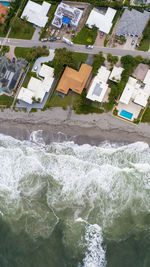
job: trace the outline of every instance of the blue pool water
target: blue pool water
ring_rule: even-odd
[[[9,2],[1,1],[0,2],[1,4],[6,7],[10,6],[10,3]]]
[[[121,116],[127,119],[131,119],[133,115],[132,113],[125,111],[127,110],[123,110],[120,112],[120,116]]]

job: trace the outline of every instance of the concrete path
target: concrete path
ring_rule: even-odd
[[[49,56],[45,57],[41,57],[36,60],[33,66],[32,71],[32,72],[36,72],[38,74],[41,68],[41,64],[47,62],[52,61],[54,57],[55,53],[55,50],[51,50],[50,48],[49,52]],[[35,67],[37,67],[36,71],[35,68]]]
[[[88,65],[92,66],[93,62],[93,55],[91,54],[89,54],[87,59],[85,63]]]
[[[40,28],[35,26],[35,30],[34,33],[32,37],[32,41],[38,41],[40,36],[40,33],[41,29]]]

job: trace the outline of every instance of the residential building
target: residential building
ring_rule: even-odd
[[[116,10],[109,7],[106,12],[107,13],[101,13],[101,11],[95,8],[92,10],[86,22],[87,26],[88,24],[89,28],[91,28],[95,25],[100,31],[106,34],[108,34],[109,33],[112,26],[112,22],[116,13]]]
[[[29,0],[25,7],[21,16],[22,19],[25,18],[27,19],[27,21],[39,27],[45,27],[46,24],[48,20],[48,18],[47,14],[51,6],[52,5],[44,1],[42,4],[38,4],[30,0]]]
[[[24,71],[24,67],[27,65],[27,61],[22,58],[18,58],[17,62],[15,63],[11,62],[7,57],[3,56],[1,56],[0,59],[0,94],[5,93],[11,95],[13,90],[16,89],[18,83]]]
[[[39,74],[39,78],[37,78],[31,77],[31,78],[28,84],[27,88],[23,87],[21,88],[17,98],[27,103],[31,104],[35,101],[40,101],[41,103],[46,93],[50,91],[51,88],[54,80],[54,69],[44,64],[43,64],[40,70]]]
[[[105,68],[107,67],[102,66],[101,67],[98,71],[98,73],[96,77],[93,80],[87,94],[87,98],[93,101],[102,102],[103,102],[104,97],[107,91],[109,86],[108,86],[107,82],[110,74],[110,71]]]
[[[80,20],[82,16],[83,11],[75,7],[71,7],[63,2],[59,4],[55,12],[53,22],[52,20],[52,25],[58,28],[61,28],[63,24],[64,25],[68,25],[75,29],[77,27]]]
[[[77,71],[67,66],[65,69],[63,74],[60,80],[56,89],[59,92],[66,95],[67,94],[69,90],[71,90],[79,94],[81,94],[84,88],[87,88],[88,85],[92,75],[92,67],[86,64],[82,64],[79,70],[80,71]]]
[[[111,80],[117,83],[121,80],[121,75],[124,69],[122,67],[118,67],[114,66],[112,71],[109,77],[109,80]]]
[[[129,77],[129,79],[124,89],[119,101],[117,108],[119,112],[119,116],[124,117],[130,120],[136,119],[138,116],[142,108],[145,108],[148,102],[148,100],[150,96],[150,70],[148,70],[148,71],[143,82],[139,81],[132,77]],[[126,116],[127,114],[127,118]]]
[[[116,35],[121,36],[134,36],[139,37],[141,36],[144,29],[149,19],[150,15],[150,13],[146,11],[142,12],[138,11],[134,9],[130,10],[129,9],[125,9],[122,16],[116,29]]]

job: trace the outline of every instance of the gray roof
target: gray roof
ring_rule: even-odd
[[[150,14],[149,12],[145,11],[143,13],[138,11],[134,9],[130,10],[126,9],[125,10],[121,18],[118,26],[116,30],[116,35],[120,36],[122,35],[126,36],[127,35],[131,35],[140,37],[144,29],[149,18]]]
[[[92,95],[100,96],[101,93],[103,89],[99,86],[101,86],[101,83],[96,83],[95,87],[93,91]]]
[[[1,56],[0,59],[0,89],[5,92],[9,94],[11,94],[11,93],[14,88],[16,84],[22,69],[22,68],[26,66],[27,62],[26,60],[22,58],[18,58],[16,63],[15,64],[9,60],[9,59],[4,56]]]

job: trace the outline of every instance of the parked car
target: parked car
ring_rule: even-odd
[[[136,47],[139,47],[139,44],[137,42]]]
[[[93,49],[93,46],[91,45],[86,45],[86,48],[89,49]]]
[[[56,37],[50,37],[48,40],[51,42],[56,41]]]
[[[55,38],[58,40],[61,40],[61,37],[59,36]]]
[[[34,71],[37,71],[38,67],[36,65],[34,68]]]
[[[134,45],[135,44],[135,40],[132,40],[131,45]]]
[[[53,36],[55,34],[56,30],[54,28],[51,32],[51,36]]]
[[[14,56],[12,59],[13,64],[14,63],[15,63],[16,60]]]
[[[42,40],[41,38],[41,42],[45,42],[49,40],[47,38],[43,38]]]

